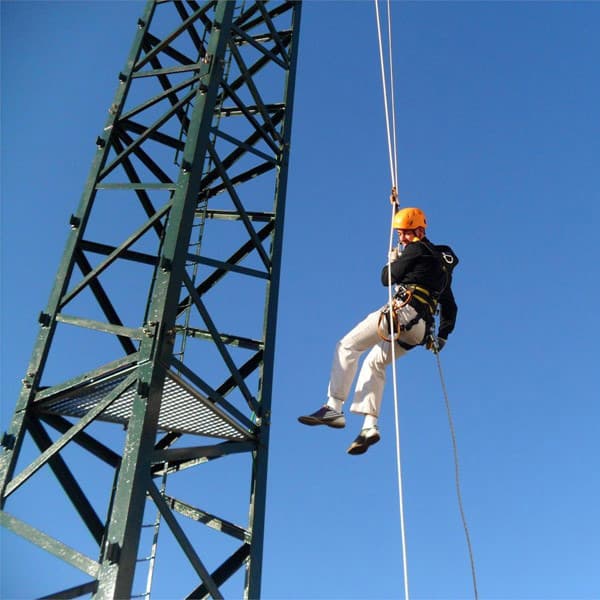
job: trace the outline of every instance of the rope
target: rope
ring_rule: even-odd
[[[374,0],[377,25],[378,41],[384,104],[390,174],[392,185],[392,213],[390,221],[390,235],[389,239],[387,271],[388,277],[388,301],[390,320],[390,339],[395,340],[393,309],[392,284],[390,255],[392,250],[394,233],[393,224],[393,218],[396,210],[397,176],[397,146],[396,133],[392,57],[392,42],[390,0],[387,1],[388,37],[388,59],[390,67],[391,110],[388,104],[385,63],[383,51],[381,23],[379,11],[378,0]],[[395,422],[396,444],[396,457],[401,538],[402,544],[402,556],[404,591],[405,600],[409,600],[409,589],[407,559],[407,548],[405,530],[402,469],[398,403],[396,359],[396,344],[394,340],[391,343]]]
[[[393,65],[392,48],[391,10],[390,0],[387,0],[388,37],[388,60],[390,75],[390,80],[391,108],[392,131],[393,141],[393,151],[394,177],[392,182],[394,190],[398,191],[398,166],[396,129],[395,89]]]
[[[392,108],[391,113],[394,126],[394,133],[391,132],[390,119],[390,109],[388,105],[388,97],[386,80],[385,63],[383,52],[381,27],[378,0],[374,0],[377,24],[378,42],[379,51],[385,115],[389,162],[392,187],[397,189],[397,161],[395,125],[395,114],[393,87],[391,89]],[[393,71],[391,65],[391,22],[390,5],[388,0],[388,42],[389,50],[388,54],[390,62],[390,70],[391,76],[393,79]]]
[[[393,314],[392,280],[390,255],[393,247],[393,218],[398,205],[397,195],[398,189],[397,149],[393,68],[392,51],[392,36],[390,0],[387,0],[387,21],[389,80],[391,108],[388,104],[388,89],[383,48],[381,23],[378,0],[374,0],[377,26],[378,42],[381,72],[390,174],[392,185],[392,213],[388,251],[387,273],[388,277],[388,305],[390,326],[390,340],[395,340],[395,329],[396,324]],[[402,553],[405,600],[409,600],[407,548],[405,530],[400,437],[395,342],[391,342],[394,403],[396,438],[396,456]],[[475,600],[479,600],[473,551],[462,500],[457,442],[448,395],[442,369],[438,350],[435,354],[443,392],[452,441],[455,470],[455,482],[460,514],[468,549]]]
[[[478,600],[478,592],[474,558],[471,542],[463,505],[460,481],[460,479],[458,451],[455,430],[452,417],[449,399],[442,369],[439,351],[435,353],[446,409],[452,441],[455,471],[455,484],[460,514],[467,544],[470,562],[475,600]]]
[[[400,527],[402,546],[402,560],[403,570],[404,592],[405,600],[409,600],[408,566],[404,511],[403,485],[399,418],[398,393],[396,359],[396,347],[394,327],[394,320],[392,317],[393,305],[391,275],[391,264],[388,259],[388,302],[390,313],[390,338],[395,341],[390,342],[392,353],[392,369],[394,405],[396,447],[396,458],[399,505]],[[390,240],[389,251],[391,252],[393,237],[393,226]],[[392,206],[393,214],[396,206]]]

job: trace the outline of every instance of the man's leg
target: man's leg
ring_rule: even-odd
[[[377,333],[377,328],[380,311],[375,311],[358,324],[338,342],[334,353],[328,390],[328,398],[326,404],[314,413],[299,417],[300,422],[307,425],[326,425],[337,428],[345,427],[345,418],[342,411],[342,406],[349,394],[356,372],[359,359],[362,353],[381,341]]]
[[[362,365],[358,378],[353,402],[351,406],[351,412],[365,415],[362,430],[347,451],[351,454],[361,454],[367,451],[368,447],[378,442],[380,438],[377,422],[381,407],[386,375],[386,369],[393,359],[392,347],[390,343],[381,341],[369,352]],[[421,319],[407,331],[400,333],[399,340],[405,344],[416,345],[422,341],[425,331],[425,322]],[[398,311],[398,321],[399,325],[405,325],[416,317],[416,313],[412,307],[406,306]],[[395,343],[394,354],[397,359],[407,353],[409,350]]]
[[[361,368],[356,385],[354,397],[350,410],[354,413],[373,416],[377,418],[380,412],[386,376],[386,368],[392,361],[392,351],[390,342],[379,341],[381,342],[373,347],[366,357]],[[395,355],[397,359],[408,351],[395,344]]]
[[[375,346],[382,341],[377,332],[380,311],[375,311],[369,315],[342,338],[336,346],[333,359],[328,390],[328,399],[342,403],[346,400],[355,377],[360,356],[367,350]]]

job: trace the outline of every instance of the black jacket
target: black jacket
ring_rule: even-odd
[[[458,259],[450,247],[446,246],[435,246],[426,237],[421,240],[407,244],[400,256],[390,266],[392,284],[416,284],[427,289],[437,298],[440,305],[440,322],[438,336],[445,339],[454,330],[457,312],[457,307],[451,287],[452,281],[452,270],[458,263]],[[381,280],[384,286],[388,286],[388,270],[387,265],[382,269]]]

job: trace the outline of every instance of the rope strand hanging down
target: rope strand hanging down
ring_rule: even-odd
[[[455,485],[460,514],[468,549],[475,600],[478,600],[478,591],[474,557],[470,536],[463,505],[460,481],[460,477],[458,449],[455,430],[451,410],[450,404],[438,350],[435,354],[445,404],[452,441],[455,472]]]

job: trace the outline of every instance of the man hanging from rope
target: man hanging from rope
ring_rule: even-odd
[[[364,415],[363,427],[346,452],[353,455],[362,454],[381,439],[377,423],[382,400],[386,367],[393,361],[393,356],[400,357],[416,346],[423,345],[437,353],[444,347],[448,336],[454,329],[457,308],[451,287],[453,269],[458,263],[458,259],[450,247],[433,245],[426,237],[426,215],[418,208],[403,208],[393,215],[393,226],[404,249],[392,248],[387,265],[383,268],[381,279],[384,286],[396,285],[396,291],[391,304],[370,314],[337,343],[330,378],[327,403],[315,412],[297,419],[306,426],[325,425],[335,428],[345,428],[345,418],[342,407],[349,394],[357,370],[359,357],[369,349],[360,371],[350,412]],[[440,320],[437,337],[434,332],[434,316],[439,303]],[[390,200],[397,206],[395,189]],[[390,339],[396,340],[393,353]]]

